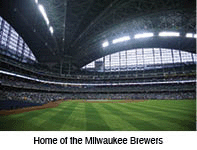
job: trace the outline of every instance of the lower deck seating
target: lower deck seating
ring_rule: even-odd
[[[37,106],[41,106],[42,104],[28,102],[22,101],[8,100],[0,100],[0,110],[10,110],[22,108],[27,107]]]

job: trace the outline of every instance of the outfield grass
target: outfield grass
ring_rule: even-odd
[[[27,131],[31,130],[36,131],[57,131],[61,130],[66,131],[164,131],[189,131],[196,130],[196,100],[183,100],[179,101],[173,100],[150,100],[146,101],[137,103],[81,103],[76,101],[68,102],[64,102],[59,105],[59,107],[40,110],[13,115],[0,117],[0,130],[13,131]]]

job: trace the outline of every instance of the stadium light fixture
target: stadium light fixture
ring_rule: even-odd
[[[38,4],[38,0],[35,0],[35,3]]]
[[[197,38],[197,34],[194,34],[194,38]]]
[[[180,36],[180,33],[178,32],[161,32],[160,31],[159,36],[175,36],[176,37]]]
[[[40,11],[43,16],[45,21],[46,21],[47,25],[49,25],[49,23],[50,23],[45,10],[43,6],[40,4],[39,3],[38,7]]]
[[[109,42],[107,41],[103,43],[102,46],[105,47],[109,46]]]
[[[193,38],[193,34],[191,33],[187,33],[186,36],[188,38]]]
[[[126,41],[130,40],[130,36],[126,36],[119,38],[112,41],[113,45],[114,44]]]
[[[51,25],[49,29],[51,33],[52,35],[54,32],[54,30],[52,26]]]
[[[142,38],[153,37],[155,35],[152,33],[145,33],[141,34],[137,34],[133,37],[136,39]]]

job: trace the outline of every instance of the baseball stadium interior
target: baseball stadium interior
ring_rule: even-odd
[[[83,100],[103,100],[161,100],[196,101],[196,65],[197,61],[196,48],[196,0],[102,0],[6,0],[7,1],[0,0],[0,95],[0,111],[22,109],[20,108],[36,107],[60,100],[68,101]]]

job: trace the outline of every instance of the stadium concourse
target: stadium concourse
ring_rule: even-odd
[[[155,100],[155,103],[160,100],[167,104],[166,99],[172,102],[176,105],[169,110],[177,109],[181,106],[179,112],[188,113],[186,120],[194,119],[194,105],[196,105],[196,67],[197,59],[196,50],[196,2],[187,0],[128,0],[124,1],[120,0],[101,1],[73,0],[32,0],[28,1],[24,0],[11,2],[7,1],[1,2],[0,14],[0,111],[4,111],[35,107],[41,108],[43,106],[57,102],[72,102],[93,100],[98,101],[136,101]],[[193,126],[181,124],[179,130],[193,130]],[[101,105],[105,111],[110,108],[107,106]],[[174,128],[168,128],[166,126],[165,130],[177,130]],[[116,108],[108,110],[114,113]],[[154,107],[146,105],[147,108]],[[190,123],[193,125],[194,120]]]

